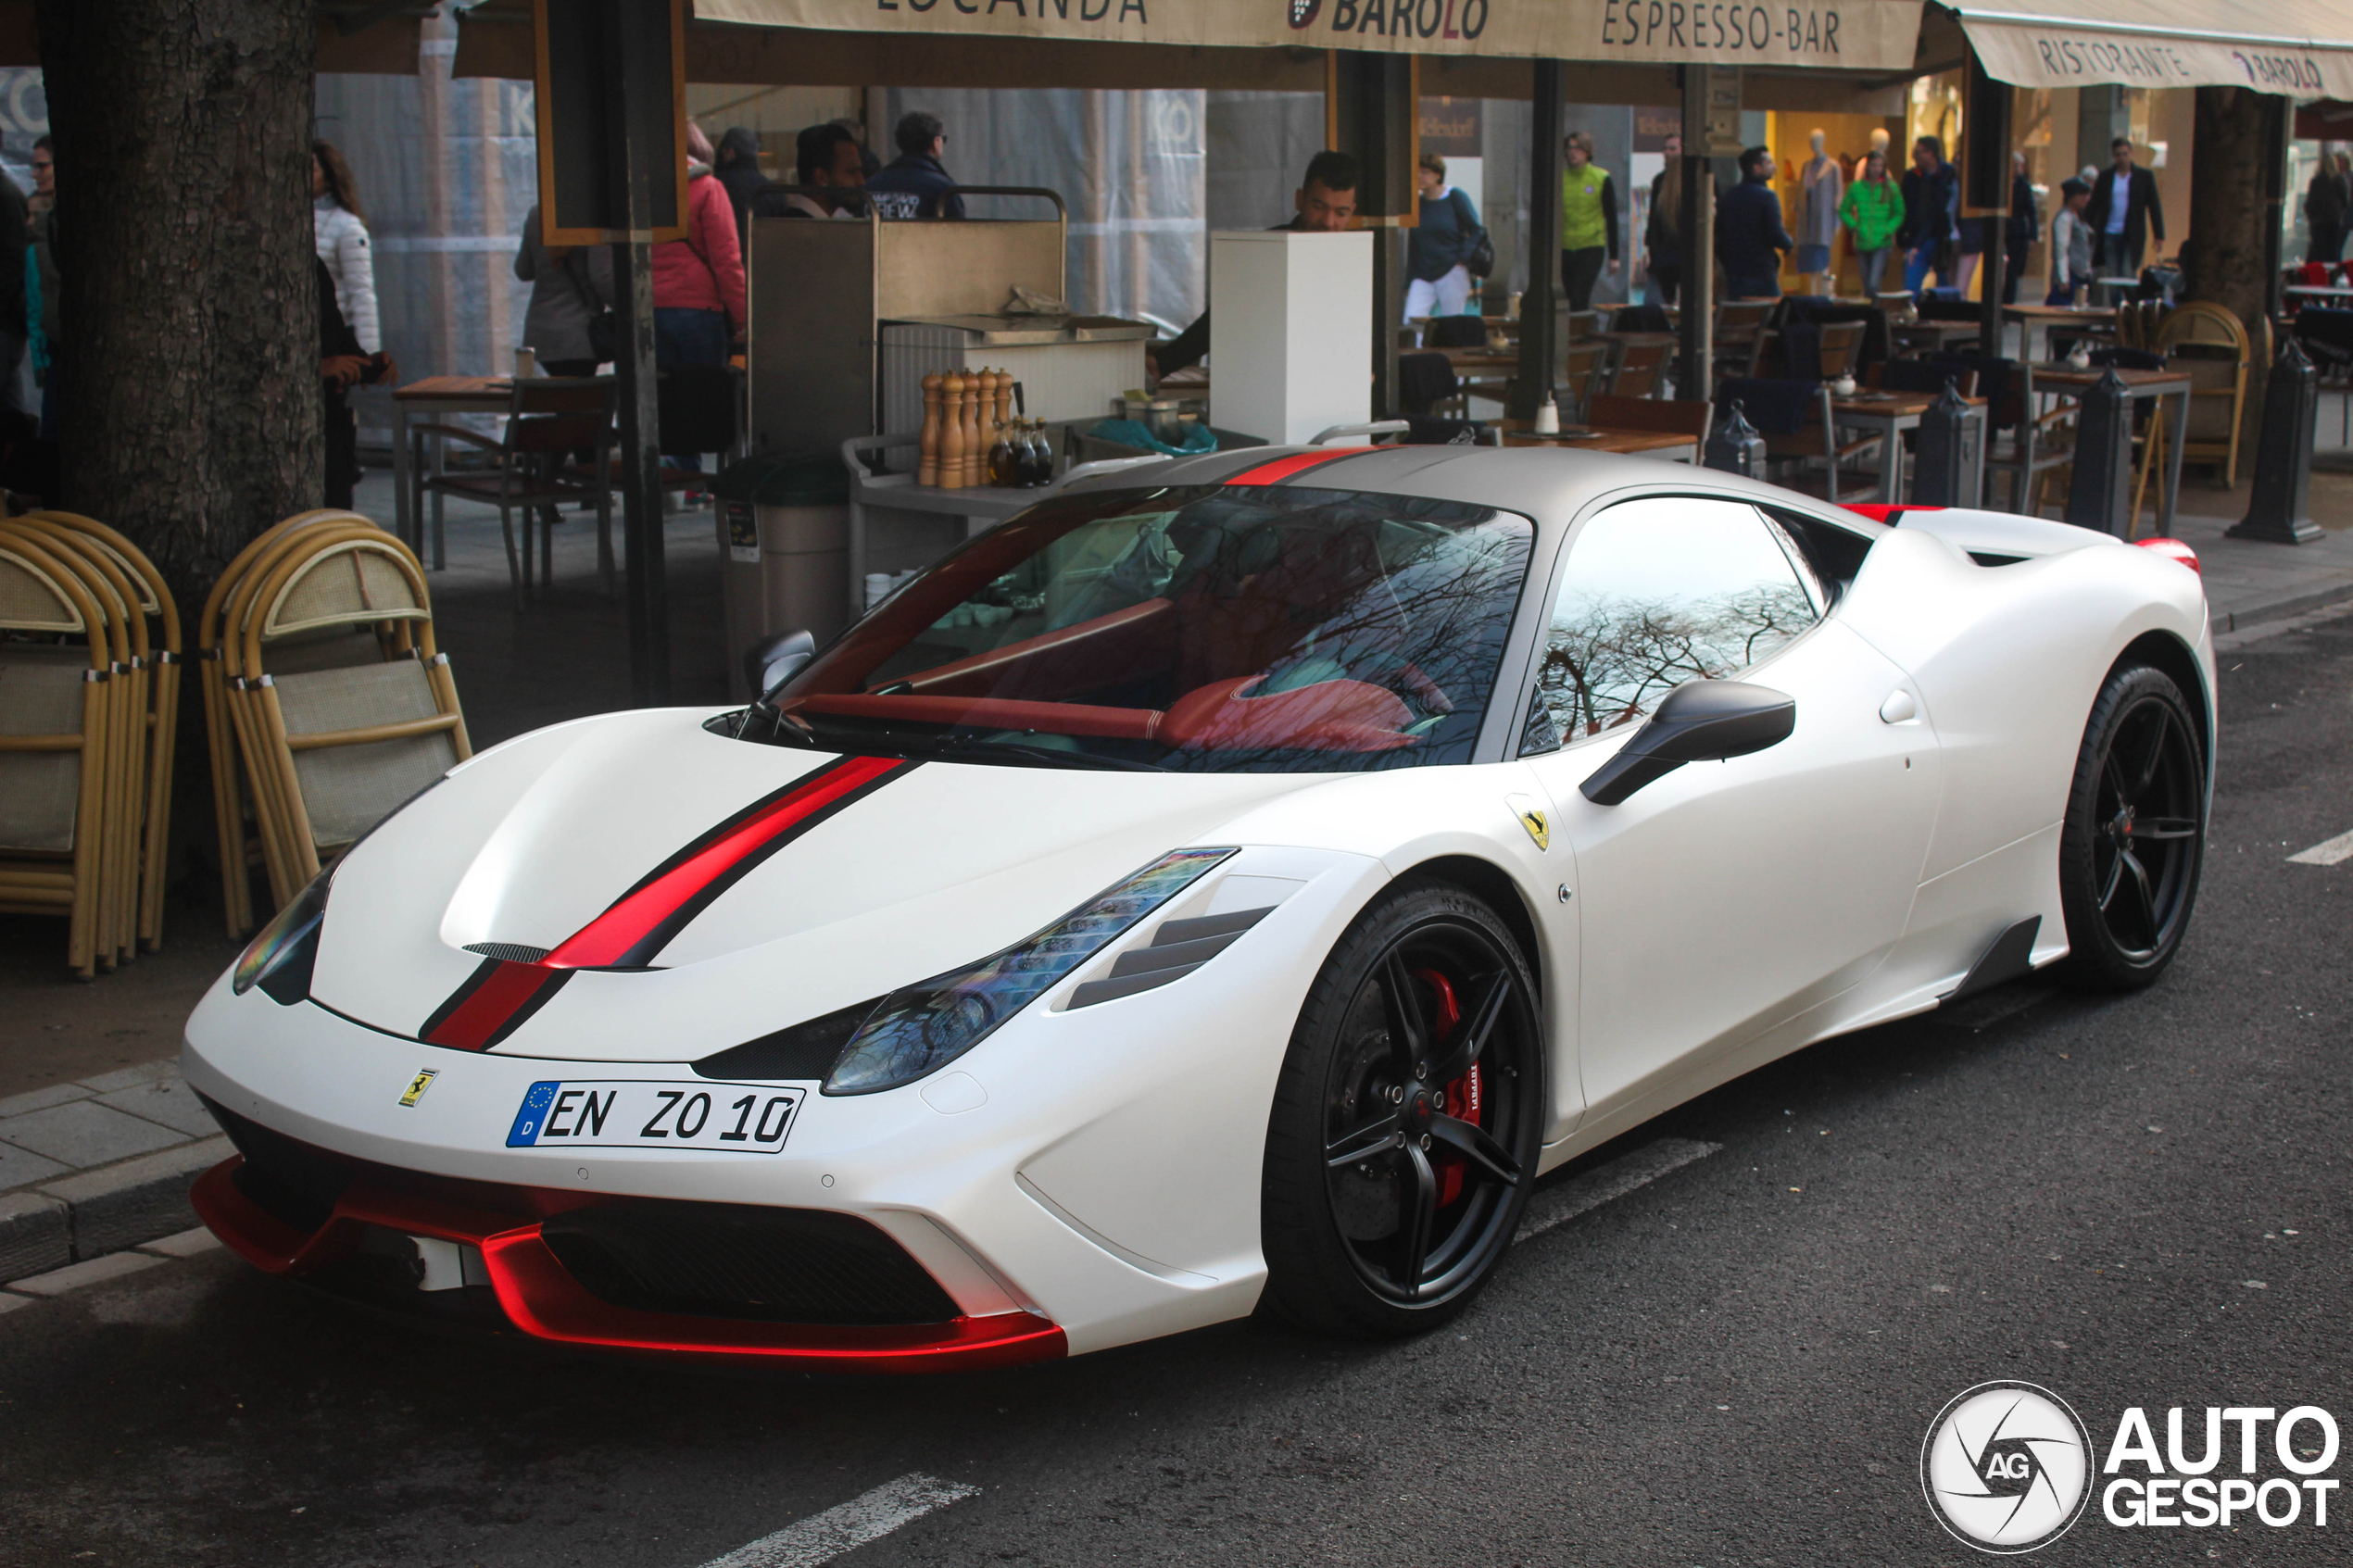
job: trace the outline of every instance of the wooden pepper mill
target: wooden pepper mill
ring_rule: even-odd
[[[964,487],[966,431],[964,422],[970,410],[964,377],[951,370],[943,381],[941,408],[942,424],[937,447],[937,484],[944,489]]]
[[[968,483],[978,486],[988,484],[987,454],[993,443],[991,414],[993,404],[994,372],[983,368],[974,378],[975,426],[972,440],[967,448]]]
[[[983,483],[986,448],[980,445],[980,402],[981,372],[972,372],[965,377],[966,395],[962,410],[962,485],[968,487],[976,486]]]
[[[916,481],[920,485],[932,486],[937,485],[939,470],[938,458],[941,429],[942,375],[931,372],[922,379],[924,418],[919,439],[919,463]]]
[[[1000,371],[996,406],[997,423],[1000,430],[1010,427],[1013,419],[1013,378],[1010,371]]]

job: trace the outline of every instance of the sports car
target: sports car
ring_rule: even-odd
[[[581,1347],[874,1371],[974,1367],[1081,1353],[1266,1311],[1331,1334],[1406,1335],[1457,1313],[1495,1270],[1538,1176],[1691,1098],[1817,1040],[1924,1011],[2051,964],[2089,987],[2145,986],[2176,955],[2192,912],[2210,790],[2214,667],[2196,558],[2050,521],[1963,509],[1859,513],[1701,468],[1542,450],[1316,446],[1186,458],[1073,484],[938,560],[821,650],[782,651],[747,708],[620,711],[531,733],[472,758],[379,826],[278,914],[189,1020],[183,1066],[241,1151],[198,1183],[202,1218],[252,1263],[362,1301]]]

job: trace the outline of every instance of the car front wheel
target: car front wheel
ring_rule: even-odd
[[[1544,1075],[1534,981],[1507,927],[1486,904],[1452,884],[1408,880],[1367,909],[1332,951],[1302,1008],[1277,1086],[1267,1147],[1263,1221],[1267,1309],[1311,1329],[1376,1337],[1417,1333],[1448,1320],[1478,1292],[1510,1243],[1534,1175],[1543,1124]]]
[[[2060,843],[2060,889],[2070,951],[2063,974],[2085,989],[2127,990],[2147,985],[2171,962],[2188,924],[2199,880],[2206,818],[2203,736],[2178,686],[2165,673],[2145,666],[2125,666],[2110,673],[2093,708],[2080,750]]]

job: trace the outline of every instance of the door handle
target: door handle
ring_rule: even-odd
[[[1899,689],[1890,695],[1882,703],[1879,713],[1882,721],[1891,724],[1906,722],[1917,717],[1918,709],[1916,699],[1908,690]]]

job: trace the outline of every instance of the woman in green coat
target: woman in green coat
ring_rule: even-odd
[[[1868,156],[1864,169],[1848,187],[1840,208],[1840,217],[1851,232],[1851,243],[1861,268],[1862,292],[1869,296],[1881,292],[1886,260],[1894,245],[1894,235],[1903,223],[1906,208],[1899,183],[1889,176],[1884,153],[1875,150]]]

